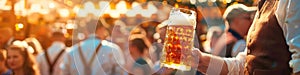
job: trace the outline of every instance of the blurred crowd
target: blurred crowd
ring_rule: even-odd
[[[77,37],[81,40],[73,40],[71,46],[67,46],[66,43],[67,39],[64,33],[60,30],[51,31],[51,36],[45,39],[34,37],[30,37],[23,40],[18,40],[13,37],[13,30],[7,27],[0,28],[1,36],[2,59],[1,65],[6,65],[1,68],[1,74],[16,74],[35,75],[39,74],[44,75],[100,75],[104,74],[113,75],[120,75],[135,74],[139,75],[162,74],[173,74],[177,71],[161,68],[160,61],[165,40],[166,31],[170,22],[168,19],[160,22],[154,18],[146,22],[138,22],[138,19],[125,18],[111,22],[109,18],[102,18],[98,19],[91,19],[85,22],[85,26],[73,31],[74,33],[78,32],[78,33],[82,32],[85,36]],[[196,33],[201,33],[199,34],[195,34],[194,44],[196,48],[202,49],[204,46],[206,52],[222,56],[234,56],[242,50],[239,49],[231,50],[238,40],[243,40],[251,23],[255,9],[253,10],[242,4],[236,4],[236,5],[229,7],[224,17],[226,20],[230,20],[226,26],[226,31],[217,26],[212,27],[208,30],[207,39],[208,45],[199,41],[200,39],[202,42],[200,35],[202,33],[204,25],[198,25]],[[223,38],[232,38],[230,42],[225,41],[225,43]],[[125,26],[133,26],[133,28],[128,31]],[[113,28],[107,27],[110,23],[115,24]],[[236,46],[238,47],[244,44],[243,41]],[[124,25],[127,24],[135,24],[140,23],[139,25]],[[233,53],[222,52],[224,51],[229,51]],[[218,31],[214,28],[219,28],[219,31]],[[49,28],[41,28],[45,30]],[[222,40],[218,40],[218,38],[222,38]],[[50,41],[52,43],[47,45]]]
[[[127,18],[121,17],[118,21],[109,17],[99,18],[92,18],[82,21],[83,25],[75,30],[73,30],[73,36],[70,38],[77,38],[69,40],[64,31],[58,29],[51,31],[47,27],[38,29],[41,32],[50,33],[50,35],[45,38],[37,36],[31,36],[22,40],[16,39],[14,36],[14,30],[8,27],[1,27],[0,30],[0,74],[3,75],[154,75],[168,75],[181,74],[180,71],[162,67],[161,62],[162,55],[163,53],[164,43],[167,37],[168,25],[171,21],[166,17],[173,16],[169,14],[171,8],[162,12],[165,19],[156,18],[162,14],[154,14],[151,18],[146,20],[146,22],[138,16],[135,18]],[[257,13],[260,13],[256,6],[252,8],[242,4],[234,4],[227,7],[221,17],[225,27],[211,25],[207,26],[197,19],[196,24],[193,44],[195,48],[200,50],[202,53],[209,54],[226,58],[233,58],[241,55],[240,52],[247,52],[247,45],[246,41],[249,29],[257,17]],[[196,72],[186,73],[182,73],[188,75],[201,75],[205,74],[204,70],[197,68]],[[200,14],[201,9],[192,9],[193,10]],[[242,74],[240,73],[230,72],[227,74]],[[206,20],[208,25],[211,20]],[[208,62],[214,60],[208,60],[202,59]],[[232,62],[230,59],[224,62]],[[204,18],[208,16],[203,14]],[[41,35],[49,35],[47,34],[38,34]]]

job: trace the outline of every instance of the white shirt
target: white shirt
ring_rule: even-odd
[[[299,30],[300,22],[300,0],[280,0],[279,3],[279,5],[275,14],[282,29],[288,45],[289,45],[289,51],[294,54],[291,55],[292,59],[289,63],[291,68],[293,68],[293,73],[300,72],[300,28]],[[235,58],[223,58],[225,61],[228,67],[228,75],[243,75],[244,71],[244,66],[246,62],[247,49],[243,52],[239,53],[237,57]],[[211,65],[210,67],[214,68],[215,67],[220,67],[220,65]],[[213,63],[222,63],[224,62],[217,59],[216,60],[218,61]],[[216,70],[213,71],[215,72],[219,72],[222,70],[218,69]],[[212,69],[210,69],[210,70],[214,70]],[[209,72],[209,68],[208,70]]]
[[[49,57],[50,62],[53,63],[55,59],[62,49],[66,47],[64,43],[62,42],[55,41],[55,42],[52,43],[52,44],[47,50]],[[49,68],[48,63],[45,56],[45,52],[41,53],[41,54],[37,56],[37,61],[39,65],[40,73],[42,75],[49,75]],[[53,69],[53,74],[51,75],[63,75],[61,70],[59,66],[60,66],[61,62],[63,61],[63,57],[67,52],[67,49],[65,49],[66,53],[65,51],[58,59],[56,63],[53,68],[54,70]]]
[[[96,35],[90,35],[89,38],[81,42],[80,43],[81,48],[83,53],[83,56],[87,59],[85,59],[87,63],[90,61],[92,56],[95,51],[96,47],[99,45],[100,41],[102,45],[98,53],[91,66],[91,75],[110,75],[112,74],[113,67],[115,64],[115,72],[113,72],[115,75],[119,75],[123,73],[123,68],[122,68],[125,63],[123,54],[119,47],[119,46],[108,41],[96,39],[95,36]],[[78,49],[78,44],[77,44],[72,47],[70,52],[65,56],[61,68],[63,71],[64,75],[84,75],[84,64],[82,63]]]

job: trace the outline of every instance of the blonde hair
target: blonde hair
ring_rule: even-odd
[[[33,55],[29,52],[28,51],[25,47],[20,46],[16,45],[13,45],[9,47],[8,50],[15,50],[19,51],[19,52],[22,56],[24,59],[23,66],[24,74],[27,75],[39,75],[39,72],[37,64]]]
[[[6,50],[4,49],[0,49],[0,61],[5,61],[6,59]]]

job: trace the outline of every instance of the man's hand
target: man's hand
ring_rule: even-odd
[[[173,74],[175,70],[175,69],[164,67],[161,68],[155,73],[151,75],[173,75]]]
[[[197,70],[203,73],[205,73],[208,67],[209,63],[209,58],[205,55],[209,55],[204,53],[203,53],[198,49],[194,49],[192,52],[193,55],[195,60],[194,61],[192,65],[193,68],[197,68]]]
[[[218,59],[222,59],[222,58],[215,56],[214,56],[210,54],[204,53],[199,50],[195,50],[195,48],[192,52],[192,53],[194,57],[194,59],[197,59],[193,62],[192,67],[199,69],[197,70],[203,73],[206,73],[209,66],[211,58],[212,59],[216,59],[214,60]],[[222,67],[219,68],[222,68],[221,73],[221,75],[226,75],[228,72],[227,64],[225,62]]]

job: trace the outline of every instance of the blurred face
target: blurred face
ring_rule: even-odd
[[[13,70],[22,68],[24,62],[24,58],[21,54],[20,51],[16,50],[8,50],[7,55],[7,61],[9,68]]]
[[[167,27],[164,27],[159,29],[158,30],[157,32],[160,34],[160,39],[163,40],[165,40],[166,32]]]
[[[104,39],[109,36],[109,34],[108,30],[103,27],[102,27],[96,30],[96,32],[97,36],[102,39]]]
[[[241,15],[235,18],[234,21],[237,25],[234,26],[238,26],[236,27],[242,31],[244,32],[242,33],[247,33],[251,25],[253,20],[250,14],[241,14]]]

